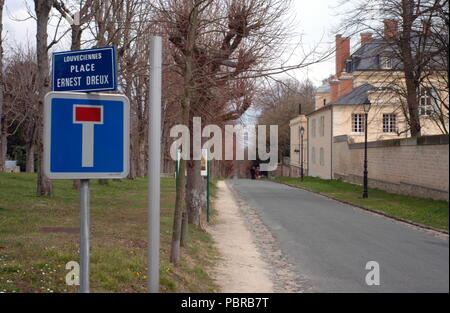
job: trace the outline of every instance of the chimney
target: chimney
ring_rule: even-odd
[[[340,81],[335,77],[334,76],[330,82],[331,96],[331,100],[330,98],[331,103],[332,103],[336,102],[339,98],[339,89]]]
[[[350,74],[345,74],[340,77],[339,89],[338,90],[338,95],[337,97],[338,99],[343,96],[346,95],[352,91],[353,87],[353,76]]]
[[[360,33],[361,39],[361,46],[368,42],[370,42],[372,39],[372,33],[370,32]]]
[[[336,35],[336,76],[339,77],[344,70],[345,68],[345,64],[346,60],[350,57],[350,40],[351,39],[342,37],[342,35]]]
[[[398,38],[398,21],[397,21],[393,19],[385,19],[384,22],[384,36],[386,40],[393,40]]]

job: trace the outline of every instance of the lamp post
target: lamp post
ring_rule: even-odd
[[[305,129],[302,125],[299,130],[300,132],[300,147],[299,151],[300,161],[300,174],[301,180],[303,183],[304,177],[303,158],[303,137]]]
[[[365,141],[364,150],[364,168],[363,189],[363,193],[362,198],[368,198],[368,172],[367,151],[367,147],[368,127],[368,114],[370,110],[371,106],[371,102],[368,98],[363,104],[363,108],[365,113],[364,120]]]

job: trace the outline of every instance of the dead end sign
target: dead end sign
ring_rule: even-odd
[[[110,91],[117,90],[117,58],[116,47],[109,47],[97,48],[84,50],[60,52],[53,53],[53,58],[52,83],[53,91],[78,91],[87,92]]]
[[[110,179],[127,177],[129,170],[130,107],[128,98],[123,95],[89,93],[59,92],[51,92],[45,96],[44,111],[44,172],[50,179],[88,179],[101,178]]]

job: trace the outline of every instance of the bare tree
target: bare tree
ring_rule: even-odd
[[[280,157],[289,155],[290,147],[290,130],[289,123],[291,119],[299,115],[301,110],[302,115],[314,111],[315,88],[313,84],[308,80],[301,83],[297,81],[290,79],[291,80],[275,81],[275,83],[269,84],[260,92],[255,102],[255,106],[260,113],[258,120],[259,124],[266,125],[278,125],[278,129],[279,139],[278,138]]]
[[[175,65],[173,69],[183,78],[183,97],[181,101],[181,123],[192,128],[192,117],[197,116],[207,123],[213,121],[218,124],[237,119],[251,106],[255,85],[254,79],[269,74],[294,68],[274,66],[276,58],[280,59],[281,49],[287,37],[287,30],[281,21],[290,5],[288,1],[237,0],[229,1],[185,0],[174,0],[164,1],[160,0],[152,7],[156,12],[159,24],[171,43],[170,52]],[[203,184],[200,175],[200,161],[180,161],[180,180],[178,185],[172,241],[171,261],[175,263],[179,262],[179,246],[181,231],[181,218],[185,202],[190,223],[199,225]],[[186,193],[186,178],[184,174],[186,167],[188,172],[188,181]]]
[[[429,71],[429,75],[425,76],[425,85],[434,87],[433,100],[436,104],[434,107],[435,111],[430,116],[442,132],[442,133],[447,134],[449,133],[449,82],[448,70],[449,52],[449,10],[448,5],[440,7],[436,11],[436,17],[432,25],[428,24],[429,30],[427,30],[428,34],[428,38],[431,43],[440,53],[434,57],[436,71]]]
[[[5,102],[6,106],[5,119],[9,135],[19,134],[19,138],[25,143],[26,157],[26,172],[35,172],[34,164],[35,162],[35,149],[39,136],[38,130],[39,116],[39,111],[38,104],[39,100],[37,75],[38,75],[37,65],[35,61],[36,53],[30,49],[26,50],[21,48],[17,48],[12,51],[7,59],[4,74],[6,78],[5,83]]]
[[[71,33],[71,50],[77,50],[81,49],[81,44],[82,34],[87,24],[93,16],[94,12],[92,9],[94,1],[92,0],[70,1],[59,0],[55,0],[53,4],[54,8],[57,9],[61,16],[65,18],[70,25]]]
[[[4,124],[4,119],[3,115],[4,107],[4,92],[3,69],[3,39],[2,35],[3,25],[3,16],[4,0],[0,0],[0,172],[4,171],[5,162],[6,158],[7,142],[6,130]]]

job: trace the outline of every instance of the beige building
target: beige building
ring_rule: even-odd
[[[397,36],[395,22],[389,19],[385,23],[385,36],[381,38],[373,38],[370,33],[362,33],[360,46],[354,53],[350,55],[350,39],[336,35],[336,75],[330,79],[329,84],[319,87],[316,94],[315,111],[305,116],[299,116],[291,121],[291,165],[298,166],[299,153],[295,152],[298,146],[298,128],[300,124],[306,124],[305,131],[306,166],[308,170],[308,175],[328,179],[335,178],[333,162],[336,162],[334,155],[335,143],[337,137],[345,136],[349,143],[364,143],[365,121],[367,117],[368,129],[368,141],[375,141],[406,138],[410,137],[401,98],[392,91],[392,86],[403,84],[402,74],[387,41]],[[423,136],[443,134],[442,127],[431,117],[434,112],[446,109],[437,103],[433,94],[437,89],[432,85],[440,83],[437,79],[432,78],[427,87],[419,91],[419,111]],[[364,113],[363,104],[369,101],[371,104],[369,114]],[[440,98],[448,100],[448,89],[444,94],[440,93]],[[444,125],[448,130],[448,111]]]

